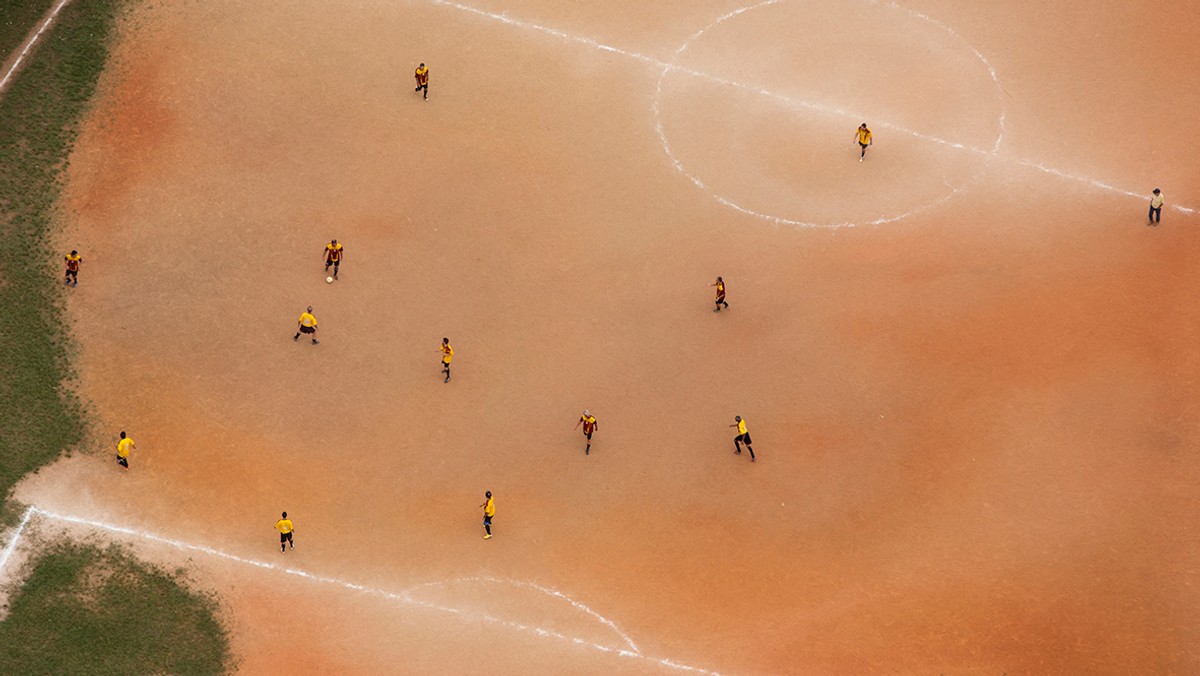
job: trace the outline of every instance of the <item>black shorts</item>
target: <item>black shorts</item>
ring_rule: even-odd
[[[735,437],[735,443],[739,442],[744,443],[748,446],[752,444],[749,432],[744,434],[740,434]]]
[[[588,441],[590,441],[592,438],[592,432],[585,432],[585,436]]]
[[[287,542],[291,542],[293,534],[291,531],[287,533],[280,533],[280,540],[281,544]]]
[[[859,142],[860,147],[864,150],[868,148],[869,144],[866,144]]]
[[[428,89],[428,83],[424,83],[426,84],[418,84],[415,90],[416,91],[424,90],[427,91]]]
[[[78,270],[72,270],[68,269],[67,271],[66,269],[66,276],[69,277],[73,278],[77,277]]]
[[[489,525],[491,524],[492,516],[485,515],[483,518],[484,524]]]
[[[340,260],[331,260],[327,259],[326,262],[326,266],[324,267],[334,266],[335,268],[339,266],[340,262]]]
[[[313,327],[300,326],[300,332],[306,334],[314,334],[316,329]]]

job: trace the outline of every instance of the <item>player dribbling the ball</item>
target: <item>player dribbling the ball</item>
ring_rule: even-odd
[[[339,243],[335,238],[328,244],[324,246],[325,272],[328,273],[330,267],[333,267],[332,279],[336,280],[338,277],[340,263],[344,255],[343,245]]]

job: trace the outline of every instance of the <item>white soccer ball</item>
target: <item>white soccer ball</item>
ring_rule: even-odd
[[[331,284],[334,282],[334,278],[332,276],[328,276],[326,279],[326,282],[330,284]]]

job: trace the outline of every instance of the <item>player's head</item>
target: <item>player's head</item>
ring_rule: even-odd
[[[126,433],[125,431],[121,431],[120,433],[120,437],[121,439],[125,439],[126,437]]]
[[[287,518],[287,512],[285,511],[283,512],[282,513],[282,518]]]
[[[583,415],[586,417],[590,417],[590,411],[586,409],[583,411]]]
[[[721,276],[719,276],[716,278],[718,283],[723,283],[723,280]]]
[[[74,256],[78,254],[77,250],[72,250],[70,253],[70,255]],[[1156,191],[1157,193],[1157,190]]]
[[[1154,194],[1160,194],[1160,192],[1161,192],[1159,188],[1155,188],[1153,191]],[[72,253],[74,253],[73,251]]]
[[[419,66],[420,68],[424,68],[425,66],[425,64],[424,63],[420,63]]]
[[[308,306],[306,310],[310,314],[313,310],[312,306]]]
[[[448,337],[444,337],[443,339],[443,343],[444,345],[448,344]]]
[[[865,130],[867,130],[867,122],[866,124],[865,122],[860,125],[860,129]]]
[[[741,416],[739,415],[737,416],[735,416],[735,422],[741,422],[742,420]]]
[[[487,498],[491,498],[492,496],[492,495],[491,491],[487,491],[486,490],[485,495]]]
[[[337,244],[337,240],[336,239],[332,239],[331,242],[332,245],[336,245]]]

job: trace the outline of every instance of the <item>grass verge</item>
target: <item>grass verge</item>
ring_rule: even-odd
[[[179,574],[171,575],[140,562],[115,544],[103,549],[93,545],[62,541],[34,561],[24,583],[9,601],[9,617],[0,624],[0,663],[9,674],[220,674],[231,664],[226,631],[215,621],[216,603],[211,597],[189,590]]]
[[[0,370],[0,497],[5,499],[4,521],[12,524],[16,510],[7,498],[19,478],[54,460],[83,437],[82,407],[67,384],[70,372],[60,290],[49,262],[61,260],[62,252],[51,251],[51,225],[61,177],[78,125],[106,62],[109,39],[120,0],[78,0],[67,5],[0,99],[0,345],[4,345],[4,368]],[[23,3],[7,0],[14,9]]]
[[[0,64],[6,62],[11,55],[51,8],[54,0],[0,0]],[[0,72],[0,78],[5,73]]]
[[[84,433],[84,409],[70,387],[71,371],[60,280],[55,265],[65,253],[52,250],[52,227],[64,166],[107,58],[111,32],[123,0],[77,0],[66,6],[0,99],[0,344],[5,361],[0,372],[0,488],[4,520],[13,523],[18,509],[9,498],[16,483],[79,443]],[[44,674],[153,673],[210,674],[223,672],[230,664],[228,637],[217,620],[214,600],[189,590],[181,579],[138,561],[122,549],[61,541],[31,563],[24,584],[11,592],[8,617],[0,624],[0,674]],[[19,43],[50,3],[16,0],[0,0],[0,50],[7,40]]]

